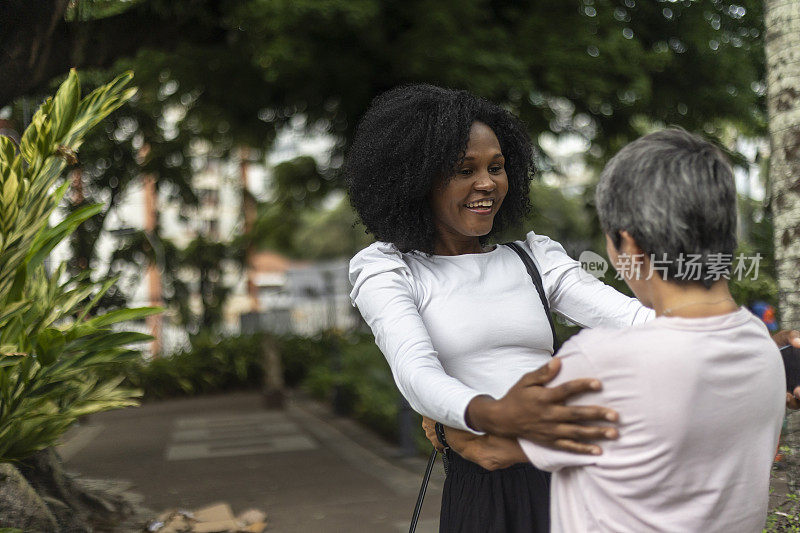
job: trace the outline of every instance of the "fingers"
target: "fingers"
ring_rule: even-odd
[[[772,335],[772,337],[775,343],[780,347],[782,347],[790,344],[795,347],[800,348],[800,331],[794,330],[781,330]]]
[[[521,437],[547,446],[553,446],[553,442],[562,440],[580,442],[591,445],[591,441],[608,440],[616,440],[619,436],[619,432],[616,428],[608,426],[586,426],[575,424],[556,424],[547,426],[541,426],[521,433]]]
[[[619,438],[619,433],[617,429],[613,427],[603,426],[586,426],[575,424],[558,424],[552,430],[552,434],[553,440],[562,439],[581,441],[604,440],[602,439],[613,440]]]
[[[546,389],[549,400],[554,403],[560,403],[573,396],[587,392],[595,392],[601,390],[602,386],[599,380],[592,378],[583,378],[569,381],[559,386]]]
[[[425,432],[426,436],[433,446],[439,451],[443,451],[444,448],[439,441],[435,431],[435,421],[429,418],[423,416],[422,427]]]
[[[553,405],[541,415],[544,420],[563,422],[591,421],[602,420],[614,422],[619,421],[619,416],[617,412],[611,409],[598,406],[567,406]]]
[[[545,365],[544,365],[535,371],[525,374],[518,383],[523,386],[530,386],[543,385],[553,380],[561,369],[561,362],[559,358],[554,357]]]
[[[786,395],[786,408],[794,410],[800,409],[800,401],[797,397],[787,392]],[[795,389],[795,395],[797,394],[798,389]]]
[[[582,443],[566,439],[559,439],[554,441],[552,447],[561,450],[578,454],[593,455],[598,455],[602,454],[602,450],[599,446],[591,444]]]
[[[426,437],[437,450],[441,452],[444,451],[444,446],[439,442],[437,437],[435,433],[431,434],[427,432],[426,433]]]
[[[800,348],[800,331],[794,330],[793,330],[789,332],[789,343],[793,345],[794,347],[799,348]]]

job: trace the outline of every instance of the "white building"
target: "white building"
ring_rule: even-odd
[[[305,154],[314,156],[320,164],[326,165],[333,140],[325,135],[304,135],[302,119],[297,119],[294,125],[278,134],[273,151],[266,160],[250,161],[241,152],[228,159],[214,158],[208,145],[198,144],[192,159],[192,186],[199,199],[197,206],[188,206],[177,200],[178,194],[165,183],[155,187],[154,180],[143,175],[139,182],[131,185],[108,216],[97,245],[97,262],[91,266],[99,276],[105,273],[112,255],[128,235],[142,230],[149,236],[158,262],[163,255],[163,246],[153,232],[157,223],[159,236],[182,250],[198,236],[224,243],[230,242],[246,230],[246,212],[253,207],[244,203],[245,189],[254,198],[267,202],[271,198],[269,168],[277,163]],[[328,325],[326,295],[320,293],[317,304],[304,292],[307,285],[293,280],[308,277],[308,272],[317,270],[314,265],[294,263],[272,252],[253,252],[243,269],[232,262],[224,267],[223,283],[231,289],[223,310],[223,333],[234,334],[241,330],[242,315],[257,313],[281,313],[290,318],[285,329],[299,333],[313,333]],[[161,294],[169,295],[170,287],[164,284],[157,265],[142,264],[125,268],[120,284],[130,307],[162,305]],[[170,353],[188,345],[188,333],[179,324],[174,312],[169,310],[159,317],[150,319],[147,324],[126,324],[126,327],[157,335],[160,341],[151,348],[162,353]],[[178,274],[192,289],[190,308],[198,314],[201,309],[197,275],[189,270]],[[50,256],[54,265],[68,258],[69,247],[65,243]],[[348,309],[341,302],[349,287],[337,289],[339,308]],[[347,320],[347,316],[333,324],[343,328]],[[340,286],[341,274],[335,278]]]

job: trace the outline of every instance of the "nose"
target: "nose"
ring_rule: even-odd
[[[492,175],[485,171],[478,174],[475,181],[473,186],[477,190],[492,192],[496,189],[497,185]]]

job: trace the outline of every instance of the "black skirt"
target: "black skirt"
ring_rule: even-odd
[[[549,500],[550,474],[539,470],[529,463],[520,463],[501,470],[489,471],[448,449],[449,472],[444,482],[440,520],[440,533],[549,533]]]

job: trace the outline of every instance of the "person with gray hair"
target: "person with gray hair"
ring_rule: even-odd
[[[640,247],[658,260],[666,277],[677,282],[699,282],[708,289],[720,276],[715,273],[729,274],[731,260],[736,247],[736,194],[733,173],[723,154],[717,147],[681,129],[673,128],[648,135],[628,145],[606,165],[596,190],[596,207],[602,227],[616,249],[622,245],[622,232],[628,230]]]
[[[766,518],[770,472],[784,414],[784,376],[782,359],[764,324],[744,307],[736,306],[724,275],[736,245],[736,195],[732,170],[720,150],[710,143],[681,129],[667,129],[643,137],[622,149],[605,167],[596,192],[597,208],[612,263],[643,305],[655,310],[656,319],[623,330],[600,328],[583,331],[566,342],[557,356],[562,368],[552,386],[586,375],[600,379],[603,389],[566,402],[571,406],[602,405],[619,412],[618,439],[604,444],[602,453],[591,455],[571,454],[523,439],[503,445],[509,461],[526,458],[540,469],[552,472],[551,499],[552,532],[736,531],[761,532]],[[697,259],[688,267],[689,256]]]

